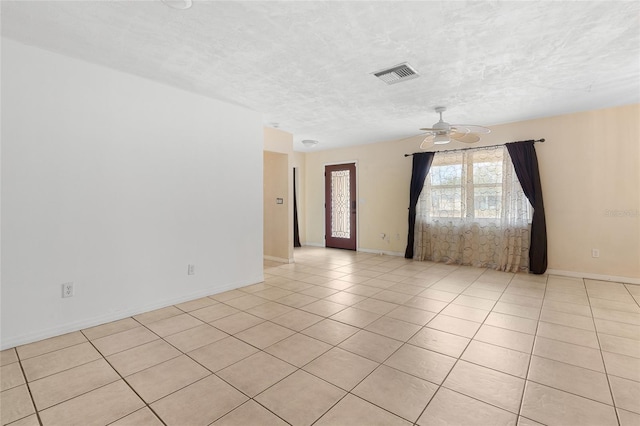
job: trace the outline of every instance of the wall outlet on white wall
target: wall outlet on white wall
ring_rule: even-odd
[[[66,283],[62,284],[62,298],[66,298],[74,296],[74,286],[73,282],[68,282],[70,283]]]
[[[596,248],[592,249],[592,257],[595,258],[599,258],[600,254],[599,249],[594,249]]]
[[[194,275],[195,273],[195,265],[193,264],[189,264],[188,267],[188,275]]]

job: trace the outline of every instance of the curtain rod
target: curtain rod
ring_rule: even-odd
[[[433,152],[437,153],[440,152],[450,152],[463,151],[473,149],[487,149],[506,145],[506,142],[505,144],[501,144],[486,146],[478,147],[474,147],[455,149],[448,150],[432,151],[423,151],[426,152]],[[538,140],[533,140],[534,143],[544,143],[546,139],[542,138]],[[404,157],[412,156],[415,154],[404,154]],[[527,141],[517,141],[520,142],[529,142]],[[518,143],[516,142],[511,142],[514,143]]]

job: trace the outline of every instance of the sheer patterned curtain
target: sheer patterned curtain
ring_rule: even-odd
[[[436,153],[419,200],[416,214],[415,249],[415,259],[494,268],[503,271],[527,271],[529,264],[529,242],[531,207],[521,187],[506,147],[497,147]]]

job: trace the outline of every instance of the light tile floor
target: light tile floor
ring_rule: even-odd
[[[265,282],[195,300],[1,352],[1,425],[286,425],[468,425],[640,425],[640,286],[573,278],[504,273],[482,269],[412,261],[393,257],[307,247],[295,251],[296,264],[265,263]]]

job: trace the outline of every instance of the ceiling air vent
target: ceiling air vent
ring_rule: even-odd
[[[402,63],[391,68],[378,71],[373,73],[377,77],[383,81],[388,84],[394,84],[419,77],[419,75],[416,70],[411,67],[408,63]]]

